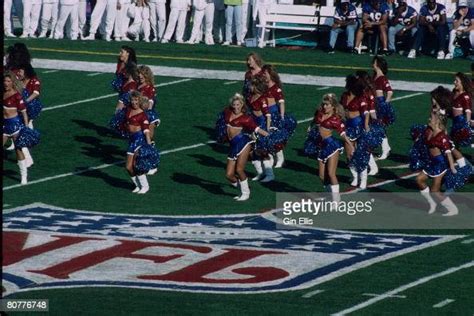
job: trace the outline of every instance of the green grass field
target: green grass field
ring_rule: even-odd
[[[36,163],[29,170],[29,185],[19,186],[19,174],[14,153],[4,151],[3,208],[12,208],[38,202],[66,208],[99,212],[160,215],[218,215],[258,213],[275,208],[277,192],[316,192],[324,190],[317,176],[316,162],[301,155],[308,124],[324,93],[333,92],[339,95],[343,89],[331,87],[331,76],[342,77],[357,69],[369,69],[371,57],[339,54],[327,56],[319,50],[290,51],[282,48],[258,50],[265,61],[275,64],[281,73],[328,76],[327,87],[284,84],[287,107],[302,122],[285,150],[286,166],[276,170],[276,180],[270,184],[251,183],[252,198],[244,203],[237,203],[231,198],[239,193],[227,183],[224,176],[228,146],[211,143],[215,118],[232,94],[241,90],[242,81],[193,79],[177,82],[183,78],[155,76],[155,84],[173,83],[157,88],[158,106],[162,122],[156,132],[157,145],[162,154],[159,172],[149,178],[151,191],[143,196],[131,194],[132,184],[124,168],[126,141],[115,137],[106,126],[115,108],[116,96],[99,98],[113,93],[110,88],[111,74],[60,70],[37,69],[42,85],[42,99],[45,109],[34,125],[42,132],[42,143],[31,151]],[[474,230],[454,230],[406,231],[410,234],[462,235],[466,237],[387,260],[349,273],[309,289],[265,294],[227,295],[105,287],[31,291],[15,294],[9,298],[49,298],[51,314],[140,315],[148,314],[179,315],[240,315],[271,314],[326,315],[339,312],[384,293],[423,278],[473,261],[474,243],[464,241],[473,239]],[[466,268],[401,291],[397,297],[390,297],[353,312],[362,315],[439,315],[473,315],[474,267]],[[388,130],[392,152],[388,159],[379,163],[380,173],[368,180],[376,190],[417,192],[414,178],[397,180],[410,171],[406,168],[383,169],[408,164],[407,153],[411,143],[408,133],[411,124],[426,122],[430,105],[429,90],[421,94],[407,91],[396,91],[394,103],[397,113],[397,123]],[[173,45],[134,44],[140,64],[201,69],[234,70],[245,72],[244,56],[252,50],[246,48]],[[26,42],[34,58],[105,62],[114,63],[120,43],[31,40]],[[454,71],[470,72],[470,65],[466,60],[440,61],[426,57],[410,60],[397,56],[390,56],[390,79],[442,83],[451,88]],[[349,189],[350,174],[342,158],[338,172],[342,190]],[[474,149],[462,150],[469,160],[473,161]],[[95,100],[52,109],[47,108],[81,101],[87,99]],[[461,192],[474,192],[472,180]],[[455,300],[445,306],[432,307],[446,299]],[[255,173],[250,163],[247,169],[249,176]],[[324,291],[309,297],[304,297],[316,290]],[[387,185],[375,185],[387,180]]]

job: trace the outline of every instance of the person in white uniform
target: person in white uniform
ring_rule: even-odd
[[[81,38],[84,38],[86,22],[87,4],[87,0],[79,0],[78,11],[79,34],[80,39]]]
[[[161,43],[168,43],[174,33],[175,35],[175,39],[177,43],[183,43],[183,39],[186,23],[186,17],[187,13],[190,9],[191,5],[191,0],[171,0],[171,10],[167,27]],[[176,28],[176,33],[174,32]]]
[[[129,27],[128,32],[137,42],[139,40],[140,34],[143,34],[143,40],[148,43],[150,39],[150,9],[147,4],[146,0],[137,0],[135,7],[135,11],[133,24]]]
[[[166,27],[167,16],[166,15],[166,0],[150,0],[149,7],[150,5],[150,18],[151,30],[153,31],[154,37],[153,41],[156,42],[160,41],[163,37]]]
[[[78,34],[78,10],[79,0],[59,0],[59,17],[54,32],[54,39],[60,39],[64,38],[64,28],[68,19],[69,19],[69,36],[71,40],[77,40]]]
[[[224,39],[225,29],[225,9],[224,0],[214,0],[214,5],[215,9],[214,16],[213,31],[214,39],[220,44],[222,43]]]
[[[12,0],[4,0],[4,33],[5,37],[15,37],[15,36],[12,31],[11,11],[12,7]]]
[[[132,10],[131,0],[120,0],[118,1],[116,17],[114,27],[114,37],[116,41],[130,41],[126,34],[130,24],[130,19],[127,11]]]
[[[34,37],[38,27],[39,22],[42,3],[42,0],[23,0],[23,32],[20,38]]]
[[[52,38],[54,37],[54,33],[55,27],[57,23],[59,10],[59,0],[43,0],[41,19],[41,32],[37,38],[42,38],[46,37],[49,27],[50,22],[51,24],[51,32],[49,37]]]
[[[105,40],[110,41],[114,26],[115,18],[118,4],[117,0],[98,0],[93,10],[91,17],[91,23],[89,36],[85,37],[84,40],[95,40],[95,35],[102,21],[105,12]]]
[[[202,39],[202,31],[201,33],[203,17],[205,20],[204,32],[205,34],[205,43],[208,45],[213,45],[214,43],[212,32],[213,28],[214,13],[215,9],[213,0],[193,0],[194,13],[193,26],[190,38],[187,43],[192,44],[199,43]]]

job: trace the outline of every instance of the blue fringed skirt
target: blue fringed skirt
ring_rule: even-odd
[[[255,141],[250,138],[247,134],[240,133],[232,139],[230,141],[230,150],[228,155],[228,159],[231,160],[237,160],[239,156],[246,147],[253,144]]]
[[[343,151],[343,147],[340,141],[331,136],[322,140],[322,145],[318,155],[318,160],[324,162],[322,163],[326,163],[328,159],[332,156],[337,152],[341,152]]]
[[[3,126],[3,135],[9,137],[11,137],[19,133],[20,131],[24,126],[24,124],[21,118],[18,115],[12,118],[10,118],[4,119]]]
[[[396,118],[395,111],[393,107],[390,102],[386,102],[384,95],[376,98],[377,102],[377,117],[382,121],[385,126],[391,125],[395,122]]]
[[[127,154],[130,155],[134,155],[137,150],[146,143],[145,135],[144,135],[143,131],[139,131],[129,135],[129,145],[127,150]]]
[[[42,110],[43,106],[39,98],[40,97],[38,97],[34,99],[29,102],[26,102],[27,99],[30,95],[26,89],[24,89],[22,93],[23,98],[25,102],[26,106],[28,117],[29,120],[33,120],[37,118]]]
[[[346,121],[346,134],[351,141],[354,141],[358,139],[361,135],[363,131],[364,121],[362,117],[363,116],[359,116],[352,118],[348,118]]]
[[[422,171],[427,175],[430,177],[437,177],[444,174],[448,169],[448,164],[447,160],[443,154],[441,154],[436,156],[432,156],[428,165],[424,167]]]

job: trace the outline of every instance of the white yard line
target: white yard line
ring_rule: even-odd
[[[105,73],[102,72],[95,72],[97,73],[92,73],[85,75],[91,77],[101,75]]]
[[[322,87],[315,89],[318,90],[326,90],[331,88],[332,87],[324,86],[326,87]]]
[[[73,105],[91,102],[116,96],[119,94],[115,93],[111,93],[113,94],[109,94],[93,98],[86,99],[72,102],[64,104],[53,106],[46,107],[41,111],[47,111],[61,108],[68,107]],[[160,87],[177,84],[179,83],[186,82],[191,80],[193,79],[180,79],[182,80],[178,80],[159,84],[155,85],[155,87]]]
[[[243,81],[243,71],[215,70],[157,66],[149,66],[154,73],[164,76],[201,79],[234,80]],[[85,71],[90,72],[91,68],[96,72],[101,72],[114,73],[116,69],[116,63],[111,63],[76,61],[57,60],[45,59],[34,59],[33,64],[34,68],[69,70]],[[280,77],[285,84],[305,85],[309,85],[327,87],[329,82],[331,87],[345,87],[345,77],[334,77],[306,75],[298,75],[281,73]],[[418,92],[426,92],[435,89],[437,86],[446,84],[439,83],[391,80],[392,87],[396,90],[400,90]]]
[[[44,182],[57,179],[66,177],[76,175],[95,170],[103,169],[112,166],[119,164],[124,163],[124,161],[118,161],[111,164],[103,164],[98,166],[86,168],[86,169],[74,172],[71,172],[49,177],[42,178],[37,180],[30,181],[25,185],[17,184],[9,186],[3,188],[3,191],[5,191],[16,188]],[[200,143],[188,146],[179,147],[174,149],[162,151],[160,154],[163,155],[200,147],[216,143],[215,141],[210,141],[205,143]]]
[[[325,291],[326,290],[321,290],[317,289],[319,290],[315,290],[307,293],[302,296],[304,298],[310,298]]]
[[[376,297],[381,296],[381,294],[369,293],[364,293],[361,295],[366,296]],[[388,297],[395,298],[406,298],[406,296],[404,295],[392,295]]]
[[[60,71],[58,70],[47,70],[42,72],[44,74],[55,73]]]
[[[351,313],[362,309],[372,305],[392,296],[402,292],[409,289],[428,282],[435,279],[454,273],[460,270],[474,267],[474,260],[466,263],[459,266],[450,268],[441,272],[424,277],[417,280],[389,291],[388,291],[381,295],[370,299],[354,306],[333,314],[335,316],[346,315]]]
[[[462,244],[469,244],[474,243],[474,239],[469,239],[461,241]]]
[[[446,299],[438,303],[433,305],[432,307],[435,308],[441,308],[455,301],[454,299]]]
[[[229,82],[225,82],[224,85],[229,85],[234,84],[239,82],[237,81],[231,81]]]

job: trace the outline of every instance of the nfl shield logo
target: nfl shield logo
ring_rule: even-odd
[[[256,293],[304,289],[372,264],[461,237],[457,236],[427,236],[365,233],[300,227],[285,229],[272,212],[255,215],[203,216],[143,216],[120,214],[98,213],[59,208],[39,203],[4,211],[3,220],[3,295],[37,289],[65,287],[96,286],[110,286],[133,287],[164,290],[218,293]]]

